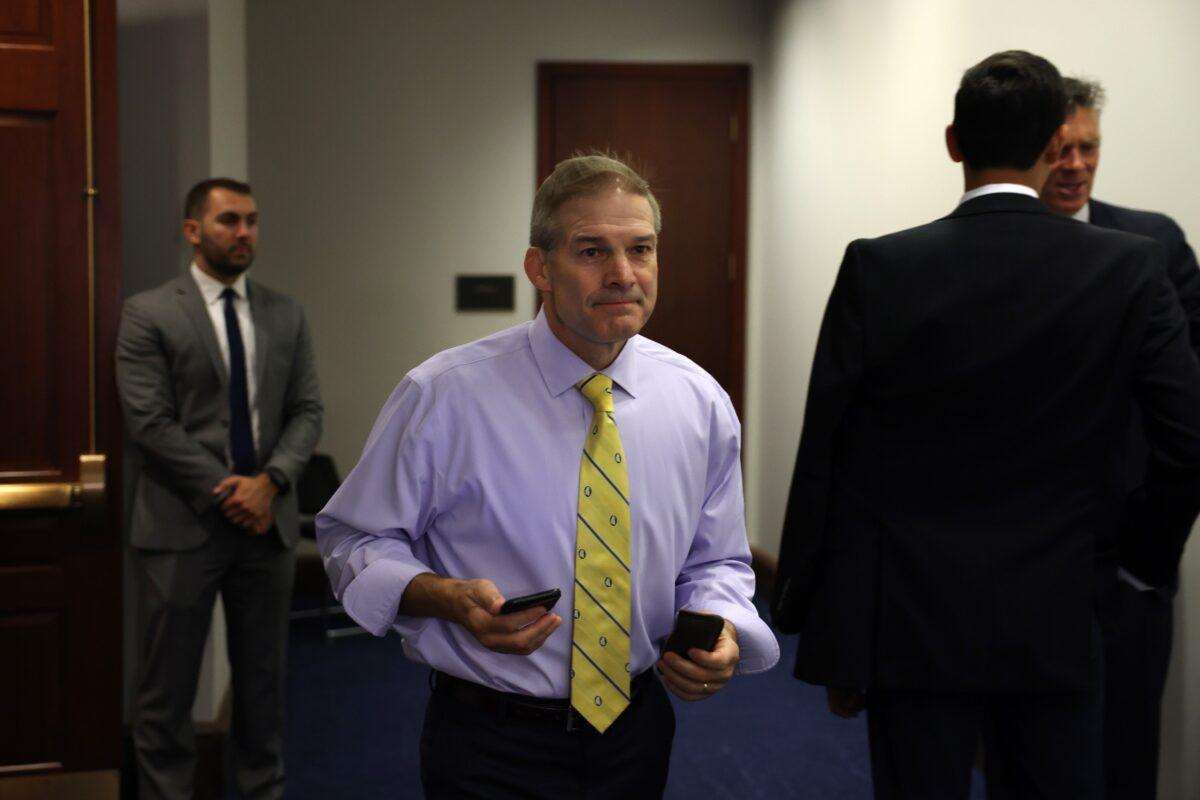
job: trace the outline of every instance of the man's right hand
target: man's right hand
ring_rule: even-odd
[[[435,617],[456,623],[467,629],[485,648],[500,653],[528,655],[536,651],[562,623],[562,618],[539,606],[510,614],[498,614],[505,598],[489,579],[461,580],[424,573],[411,580],[401,600],[400,613],[406,616]]]

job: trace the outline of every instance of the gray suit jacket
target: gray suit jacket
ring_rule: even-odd
[[[231,473],[226,458],[229,431],[228,374],[220,353],[217,336],[197,285],[188,272],[162,285],[129,298],[124,305],[116,349],[116,376],[127,428],[145,459],[136,479],[131,517],[131,543],[137,548],[178,551],[199,547],[217,527],[227,524],[211,489]],[[258,459],[261,469],[279,470],[294,489],[321,432],[322,411],[310,334],[302,309],[293,299],[248,279],[247,292],[255,327],[257,404],[259,416]],[[273,509],[278,533],[285,546],[292,547],[299,537],[296,493],[290,489],[277,495]]]

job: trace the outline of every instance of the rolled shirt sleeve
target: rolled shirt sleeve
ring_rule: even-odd
[[[434,571],[418,554],[422,535],[436,511],[437,471],[433,462],[432,438],[437,424],[429,393],[408,376],[396,388],[378,417],[359,462],[316,519],[317,542],[336,597],[353,620],[378,637],[394,629],[407,638],[417,638],[429,619],[398,617],[399,604],[408,584],[416,575]]]
[[[728,397],[723,395],[723,403],[714,410],[710,443],[708,492],[700,516],[692,547],[676,582],[676,608],[719,614],[734,624],[741,653],[737,673],[751,674],[767,670],[778,662],[780,653],[778,641],[753,604],[755,577],[751,568],[744,521],[744,503],[740,464],[740,427]]]

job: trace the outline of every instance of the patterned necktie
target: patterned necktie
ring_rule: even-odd
[[[254,475],[256,459],[249,409],[245,352],[238,320],[233,302],[236,294],[232,288],[226,288],[223,292],[225,325],[229,351],[230,452],[234,475]]]
[[[596,372],[576,385],[595,408],[581,458],[578,505],[571,677],[571,706],[602,734],[630,703],[630,622],[631,614],[630,501],[624,454],[613,412],[612,379]]]

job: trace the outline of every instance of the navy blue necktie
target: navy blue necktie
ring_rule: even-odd
[[[251,475],[255,474],[256,460],[249,408],[245,351],[234,303],[236,293],[229,287],[223,291],[225,321],[229,352],[230,453],[232,458],[234,475]]]

